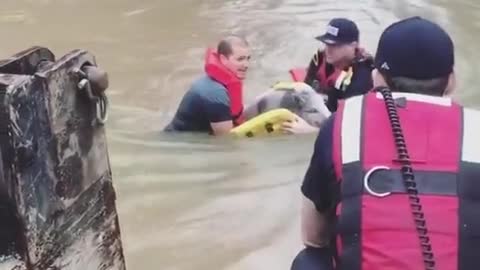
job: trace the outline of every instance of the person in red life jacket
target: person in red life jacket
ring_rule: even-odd
[[[372,88],[371,72],[373,69],[373,59],[359,45],[359,30],[356,24],[351,20],[344,18],[334,18],[329,22],[323,35],[315,37],[325,45],[325,49],[320,49],[315,53],[310,62],[305,77],[304,82],[310,85],[319,92],[328,96],[327,105],[330,111],[334,112],[337,108],[338,100],[344,99],[350,97],[364,94]]]
[[[303,196],[301,216],[302,237],[307,248],[298,254],[291,266],[293,270],[324,269],[371,270],[415,270],[419,269],[462,270],[478,269],[478,253],[480,249],[480,219],[478,214],[480,203],[480,130],[478,126],[480,111],[464,108],[450,98],[455,85],[454,64],[454,45],[449,35],[437,24],[419,17],[411,17],[392,24],[381,35],[375,57],[375,69],[372,73],[374,90],[365,95],[350,98],[340,103],[337,111],[325,122],[318,135],[311,160],[301,188]]]
[[[228,133],[232,128],[242,122],[243,105],[242,86],[242,82],[245,78],[249,66],[250,56],[250,50],[247,41],[243,38],[236,36],[229,36],[220,41],[216,50],[208,49],[205,56],[205,63],[204,65],[205,75],[195,81],[182,99],[175,115],[171,122],[165,127],[164,131],[174,131],[207,132],[214,135],[220,135]]]
[[[359,31],[357,26],[353,21],[343,18],[335,18],[330,21],[324,34],[315,38],[325,44],[325,49],[319,49],[312,58],[308,67],[304,80],[304,82],[308,84],[318,92],[327,96],[326,106],[332,113],[337,110],[338,102],[347,98],[364,94],[371,90],[373,84],[371,73],[374,68],[373,63],[373,59],[364,49],[359,46]],[[318,128],[310,125],[300,117],[296,117],[293,121],[288,121],[283,124],[282,128],[285,133],[296,134],[318,132]]]

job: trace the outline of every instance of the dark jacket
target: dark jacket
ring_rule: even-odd
[[[328,99],[327,104],[326,104],[330,111],[336,112],[339,100],[348,98],[354,96],[365,94],[373,88],[373,83],[371,73],[374,68],[373,58],[370,56],[359,52],[357,57],[353,61],[351,66],[353,71],[351,82],[345,89],[337,89],[333,86],[327,87],[330,89],[320,89],[319,79],[317,75],[320,68],[323,62],[324,55],[324,51],[317,51],[313,57],[309,64],[304,82],[310,85],[318,92],[327,93]],[[327,63],[326,66],[327,76],[333,73],[335,69],[333,65]],[[348,70],[351,67],[347,67]]]

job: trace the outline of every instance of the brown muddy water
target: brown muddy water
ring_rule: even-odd
[[[305,65],[319,44],[312,38],[321,32],[330,18],[338,16],[349,17],[357,22],[361,31],[361,42],[369,51],[374,52],[379,35],[384,28],[393,21],[413,15],[421,15],[439,22],[451,33],[456,45],[456,66],[460,85],[455,97],[466,105],[480,107],[480,90],[477,84],[479,69],[475,59],[479,59],[480,29],[480,3],[474,0],[445,1],[397,0],[332,1],[310,0],[180,0],[174,1],[150,0],[3,0],[0,10],[0,57],[5,57],[33,45],[47,46],[59,56],[75,48],[87,49],[97,57],[98,64],[109,72],[111,105],[107,133],[115,185],[118,195],[117,204],[127,265],[127,269],[198,270],[225,269],[288,269],[295,254],[300,250],[299,213],[300,185],[311,155],[315,135],[282,137],[273,139],[242,140],[216,139],[205,136],[187,134],[176,136],[162,134],[161,129],[171,118],[182,96],[193,79],[200,74],[205,47],[214,44],[224,33],[239,33],[245,35],[253,48],[253,62],[246,81],[245,98],[247,102],[278,80],[288,80],[288,68]]]

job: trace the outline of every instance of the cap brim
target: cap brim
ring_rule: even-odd
[[[333,40],[327,36],[326,35],[323,35],[315,37],[315,39],[324,43],[328,45],[333,45],[340,44],[340,42]]]

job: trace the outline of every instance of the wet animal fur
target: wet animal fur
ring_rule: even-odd
[[[325,104],[325,96],[317,93],[309,86],[305,84],[301,89],[278,89],[270,91],[256,102],[247,107],[245,111],[245,115],[248,120],[258,115],[274,109],[283,108],[287,109],[296,114],[300,117],[307,121],[310,125],[319,127],[331,114]]]

